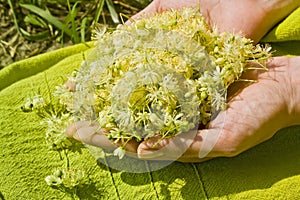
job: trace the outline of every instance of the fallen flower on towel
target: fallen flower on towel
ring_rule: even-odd
[[[69,152],[76,152],[81,153],[82,144],[76,141],[75,139],[67,137],[65,133],[66,128],[71,124],[74,120],[63,104],[59,104],[58,100],[54,96],[49,99],[45,98],[41,94],[37,94],[34,96],[26,98],[24,105],[20,108],[25,112],[33,112],[37,114],[41,119],[40,125],[46,125],[46,143],[49,149],[50,150],[58,152],[60,159],[66,161],[66,169],[62,170],[55,170],[52,175],[47,176],[45,180],[48,185],[56,188],[62,191],[67,193],[71,193],[72,196],[76,195],[76,189],[81,186],[87,183],[87,176],[83,170],[76,169],[71,169],[70,166],[68,155]]]
[[[83,170],[77,169],[73,169],[63,170],[58,169],[54,170],[53,174],[46,177],[45,180],[48,185],[61,191],[70,194],[72,197],[72,199],[78,199],[77,194],[78,187],[83,187],[89,182],[88,178]]]

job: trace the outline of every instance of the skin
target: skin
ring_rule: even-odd
[[[172,9],[178,9],[186,7],[200,7],[200,10],[210,26],[217,26],[221,32],[227,31],[232,32],[242,32],[247,37],[253,39],[256,44],[270,29],[272,27],[299,6],[300,6],[300,2],[296,0],[245,0],[241,1],[237,0],[154,0],[150,5],[136,15],[131,18],[134,20],[143,17],[150,16],[157,13]],[[130,25],[131,20],[126,23]]]
[[[252,83],[246,82],[236,82],[228,89],[228,106],[226,110],[219,113],[217,117],[209,123],[206,129],[198,130],[191,144],[183,135],[178,137],[161,140],[157,145],[153,146],[160,138],[151,138],[139,144],[133,141],[129,142],[126,146],[126,150],[130,152],[138,152],[132,156],[137,155],[140,159],[157,160],[177,160],[183,162],[201,162],[216,157],[232,157],[270,138],[280,129],[288,126],[300,124],[300,88],[296,86],[300,84],[300,57],[291,58],[285,57],[277,57],[268,63],[268,70],[252,70],[245,73],[242,78],[256,81]],[[146,17],[155,13],[171,9],[178,9],[183,7],[198,6],[200,1],[201,11],[211,26],[216,26],[222,31],[242,32],[245,36],[250,38],[257,42],[278,22],[300,5],[300,1],[276,0],[263,1],[261,0],[247,0],[243,1],[235,0],[210,0],[201,1],[195,0],[187,0],[183,1],[169,0],[154,0],[150,5],[132,19]],[[106,137],[103,130],[99,130],[97,124],[91,124],[87,122],[77,122],[69,127],[67,131],[68,136],[89,144],[111,150],[117,148]],[[180,142],[190,144],[185,153],[178,158],[174,153],[182,145],[176,145]],[[214,141],[211,143],[205,143],[208,141]]]
[[[292,58],[282,57],[278,57],[268,64],[269,71],[252,71],[244,74],[244,78],[257,81],[253,84],[245,86],[246,83],[240,82],[236,83],[229,89],[231,94],[231,99],[228,103],[228,108],[217,116],[209,125],[207,129],[199,130],[193,142],[187,150],[178,160],[184,162],[200,162],[211,158],[224,156],[229,157],[235,156],[248,149],[272,137],[280,129],[288,126],[300,124],[300,111],[299,107],[300,97],[300,91],[299,87],[300,79],[300,57]],[[154,138],[140,144],[137,150],[141,158],[161,160],[170,160],[174,159],[172,154],[173,150],[169,144],[175,142],[174,139],[166,139],[154,148],[151,148],[153,143],[158,139]],[[220,134],[214,146],[202,148],[205,134]],[[165,147],[163,154],[160,151],[158,156],[155,150]],[[206,154],[204,158],[199,158],[200,151],[204,151]],[[237,95],[234,91],[238,91]]]

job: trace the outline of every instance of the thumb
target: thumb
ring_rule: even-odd
[[[121,141],[116,143],[113,141],[108,139],[107,136],[107,131],[103,129],[100,129],[97,123],[92,123],[88,121],[80,121],[72,124],[67,128],[66,133],[68,137],[73,138],[85,144],[94,146],[102,148],[106,150],[111,151],[115,150],[118,146],[124,146],[125,150],[128,152],[132,153],[136,153],[136,150],[138,146],[138,144],[135,140],[131,140],[125,143],[124,145]]]
[[[106,149],[107,150],[114,150],[117,146],[113,144],[106,138],[108,137],[104,134],[104,130],[99,129],[99,126],[88,121],[80,121],[72,124],[67,128],[66,132],[67,136],[75,139],[85,144],[86,144]]]
[[[212,121],[208,129],[198,130],[194,130],[187,133],[183,133],[175,137],[163,139],[158,136],[151,138],[141,143],[138,147],[137,151],[138,157],[142,159],[159,160],[166,160],[199,161],[203,161],[207,159],[207,158],[218,157],[222,151],[223,146],[219,139],[223,140],[222,139],[224,122],[226,116],[225,112],[220,112],[217,117],[217,118]]]
[[[157,10],[158,6],[157,0],[156,2],[155,0],[151,2],[148,6],[138,13],[134,15],[128,20],[124,23],[127,25],[129,25],[136,20],[146,17],[148,17],[155,14],[156,12],[157,14],[158,8]]]
[[[140,144],[137,149],[138,157],[142,159],[159,160],[176,160],[182,156],[192,143],[197,133],[197,130],[194,130],[187,133],[183,133],[174,137],[162,139],[160,136],[156,136],[148,139]]]

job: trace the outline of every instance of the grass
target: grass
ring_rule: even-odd
[[[122,23],[122,17],[127,16],[132,16],[147,5],[152,0],[96,0],[92,1],[86,0],[0,0],[0,52],[1,58],[0,65],[0,69],[14,62],[36,55],[66,46],[91,40],[92,30],[99,24],[105,24],[110,27],[116,27],[117,24]]]
[[[125,1],[119,1],[112,2],[112,0],[104,0],[90,1],[84,0],[80,1],[70,0],[61,0],[57,1],[49,0],[22,0],[18,1],[8,0],[8,3],[12,12],[14,24],[19,34],[20,34],[28,40],[36,41],[37,40],[46,40],[50,38],[63,42],[71,40],[73,44],[84,42],[91,39],[91,30],[96,27],[98,23],[107,24],[110,26],[114,26],[120,23],[119,14],[124,11],[132,15],[139,10],[139,9],[131,5]]]

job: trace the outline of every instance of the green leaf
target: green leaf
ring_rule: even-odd
[[[99,20],[101,13],[102,13],[105,0],[100,0],[100,1],[99,5],[98,5],[95,13],[94,24],[97,24]]]
[[[16,28],[19,34],[20,33],[21,35],[20,30],[18,23],[18,22],[14,8],[11,0],[8,0],[8,4],[11,10],[13,18],[14,23]]]
[[[64,24],[55,17],[48,12],[33,5],[25,4],[21,4],[20,3],[21,7],[25,8],[38,15],[49,22],[50,23],[59,29],[64,32],[69,36],[72,37],[72,31]]]
[[[85,40],[85,32],[86,26],[88,19],[86,16],[85,19],[84,17],[81,23],[80,31],[81,35],[81,42],[83,42],[84,44]]]
[[[112,19],[115,24],[120,24],[119,17],[115,9],[114,5],[111,0],[106,0],[106,3]]]
[[[39,40],[44,40],[46,38],[50,37],[50,33],[47,29],[47,31],[40,32],[35,34],[31,34],[24,30],[25,29],[20,28],[20,31],[23,36],[27,39],[32,41]]]
[[[33,25],[35,25],[39,26],[43,28],[48,28],[47,23],[41,19],[41,18],[31,14],[29,14],[25,17],[24,21]]]
[[[75,43],[79,43],[80,41],[79,36],[77,31],[76,22],[75,24],[75,19],[79,10],[79,9],[76,8],[77,6],[80,2],[78,0],[73,6],[71,10],[70,9],[71,14],[71,18],[72,28],[73,35],[72,39],[73,38]]]

